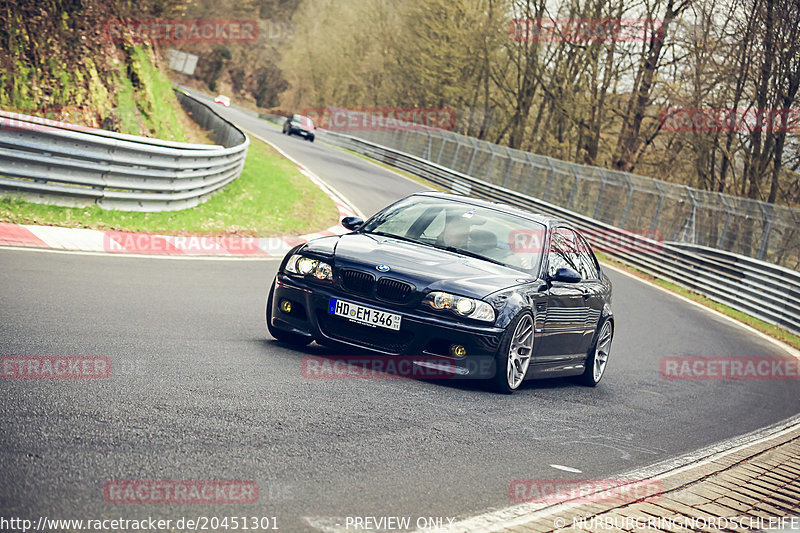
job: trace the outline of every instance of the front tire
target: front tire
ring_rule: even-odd
[[[595,387],[599,383],[603,376],[609,359],[613,337],[614,328],[613,323],[610,319],[606,319],[601,324],[594,342],[587,356],[584,373],[578,378],[578,382],[589,387]]]
[[[528,311],[523,311],[506,328],[495,356],[495,374],[491,379],[494,390],[504,394],[512,394],[523,382],[529,366],[534,344],[534,318]]]
[[[278,341],[300,347],[308,345],[313,339],[312,338],[296,334],[279,329],[273,326],[271,322],[272,315],[273,299],[275,288],[275,284],[273,283],[267,300],[266,315],[266,322],[268,331],[271,336]]]

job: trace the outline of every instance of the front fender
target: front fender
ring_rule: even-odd
[[[534,302],[534,297],[526,291],[509,290],[496,293],[485,299],[487,301],[494,306],[498,313],[498,317],[495,323],[496,327],[502,328],[506,328],[521,311],[529,311],[535,317],[533,300]]]

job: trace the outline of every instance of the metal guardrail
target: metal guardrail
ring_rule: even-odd
[[[373,122],[368,114],[355,110],[326,108],[340,113],[339,132],[406,153],[501,187],[523,193],[618,227],[631,230],[657,230],[669,241],[677,241],[720,249],[796,269],[800,268],[800,209],[695,188],[640,175],[574,163],[503,146],[450,131],[418,124],[392,123],[391,127]]]
[[[413,155],[344,134],[318,130],[319,139],[330,144],[351,150],[426,179],[453,192],[504,203],[555,216],[570,222],[583,231],[594,247],[623,262],[645,272],[675,283],[739,311],[784,328],[796,334],[800,334],[800,273],[774,264],[711,248],[682,243],[656,241],[522,193],[472,177]]]
[[[259,113],[258,118],[272,122],[281,126],[283,125],[287,118],[283,116],[267,113]],[[324,130],[319,130],[322,131]]]
[[[180,103],[190,116],[202,127],[210,131],[216,145],[209,145],[174,142],[112,132],[52,121],[30,116],[0,111],[0,191],[11,191],[28,200],[65,205],[98,205],[103,208],[133,211],[164,211],[184,209],[197,205],[239,176],[243,168],[250,141],[246,134],[214,112],[211,108],[180,91],[175,91]]]

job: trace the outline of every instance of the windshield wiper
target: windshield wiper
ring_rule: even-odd
[[[487,261],[496,264],[503,266],[509,266],[504,263],[498,260],[491,258],[485,256],[474,252],[451,246],[445,246],[441,245],[431,244],[433,247],[460,254],[465,255],[470,257]]]
[[[387,237],[394,238],[396,239],[419,244],[428,244],[423,242],[407,237],[386,232],[378,231],[365,231],[364,234],[369,234]]]

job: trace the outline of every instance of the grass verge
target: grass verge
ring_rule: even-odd
[[[252,138],[245,165],[240,177],[196,207],[179,211],[145,213],[102,209],[98,206],[84,207],[66,207],[28,202],[14,196],[0,197],[0,222],[154,233],[169,235],[229,235],[265,237],[287,235],[299,235],[330,227],[338,221],[337,207],[329,197],[298,171],[296,165],[283,157],[268,145]]]
[[[793,334],[779,327],[717,302],[674,283],[664,280],[643,272],[635,268],[620,262],[601,252],[596,252],[598,259],[642,279],[653,283],[668,290],[732,318],[799,350],[800,348],[800,337]]]

